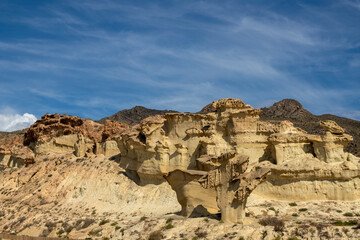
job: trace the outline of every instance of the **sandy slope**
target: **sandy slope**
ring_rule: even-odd
[[[270,239],[296,237],[300,239],[360,239],[360,230],[354,226],[335,226],[331,223],[340,221],[360,220],[360,201],[354,202],[323,202],[319,201],[305,202],[296,202],[297,206],[290,206],[288,202],[268,200],[255,195],[251,196],[248,203],[246,224],[245,226],[221,223],[218,216],[195,218],[184,218],[176,213],[180,210],[175,194],[167,184],[139,186],[127,177],[117,162],[101,156],[90,158],[77,158],[70,154],[52,154],[41,157],[35,164],[25,168],[15,169],[5,169],[0,175],[0,231],[7,232],[16,232],[20,235],[45,236],[54,237],[58,236],[83,239],[87,238],[100,239],[107,237],[114,239],[148,239],[150,235],[156,239],[161,236],[165,239],[237,239],[243,237],[247,239]],[[261,226],[258,221],[269,217],[275,217],[285,223],[285,228],[274,230],[274,226]],[[353,216],[343,216],[350,212]]]

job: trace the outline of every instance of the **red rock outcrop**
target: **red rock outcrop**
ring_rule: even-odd
[[[109,120],[105,120],[104,124],[104,128],[102,134],[102,142],[106,141],[107,140],[113,140],[112,137],[129,128],[129,125],[120,122]]]
[[[87,119],[83,119],[79,117],[62,114],[45,114],[41,119],[36,121],[25,133],[24,145],[28,145],[32,142],[45,142],[49,140],[54,137],[59,137],[65,135],[80,134],[96,142],[100,142],[102,139],[102,134],[105,127],[101,124]]]

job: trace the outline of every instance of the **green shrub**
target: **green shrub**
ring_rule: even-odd
[[[170,223],[168,223],[165,227],[165,229],[170,229],[175,227]]]
[[[115,226],[119,223],[116,222],[114,222],[110,224],[112,225],[110,226]]]
[[[342,215],[348,217],[353,217],[353,213],[347,212]]]
[[[308,210],[307,208],[300,208],[299,210],[300,212],[304,212]]]
[[[100,226],[103,225],[104,225],[110,222],[110,221],[106,219],[102,219],[104,220],[101,220],[99,224]]]
[[[144,216],[140,218],[140,221],[143,221],[147,219],[148,218]]]
[[[297,206],[297,203],[293,202],[288,204],[293,207],[293,206]]]
[[[353,221],[343,221],[345,222],[340,221],[336,221],[332,223],[333,225],[338,226],[353,226],[357,225],[357,221],[351,220]]]
[[[293,217],[297,217],[300,216],[296,213],[293,213],[292,215]]]
[[[100,237],[100,233],[93,230],[89,232],[88,235],[93,236]]]
[[[166,221],[167,224],[172,222],[174,219],[172,218],[168,218]]]
[[[164,238],[164,236],[162,232],[158,230],[159,231],[155,231],[151,233],[150,234],[148,238],[148,240],[160,240]]]

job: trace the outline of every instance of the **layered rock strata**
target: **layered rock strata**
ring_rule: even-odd
[[[116,143],[112,139],[115,135],[128,128],[127,124],[106,120],[104,124],[102,124],[86,119],[74,116],[55,114],[46,114],[39,120],[34,123],[25,133],[24,144],[31,147],[36,155],[58,152],[59,153],[74,152],[77,157],[82,157],[86,155],[97,154],[103,154],[106,156],[110,156],[118,154],[119,150]]]
[[[332,121],[324,121],[320,124],[324,129],[325,133],[321,135],[312,135],[299,128],[294,127],[290,121],[284,121],[279,124],[273,124],[259,120],[259,115],[261,111],[243,103],[240,99],[222,99],[212,103],[208,108],[213,110],[205,114],[177,113],[172,113],[150,117],[144,120],[134,127],[123,132],[116,140],[121,153],[121,167],[137,173],[140,178],[142,184],[151,183],[159,183],[163,181],[162,175],[172,184],[174,189],[182,193],[178,196],[184,204],[191,207],[183,207],[183,213],[187,215],[191,214],[191,209],[201,205],[201,201],[206,202],[213,211],[217,207],[213,205],[214,201],[209,201],[202,197],[195,199],[192,194],[199,190],[190,190],[192,186],[196,189],[200,187],[194,183],[204,174],[218,167],[222,158],[228,158],[227,154],[239,156],[247,156],[249,160],[249,169],[258,164],[267,161],[271,163],[271,173],[266,181],[255,190],[257,194],[277,199],[312,200],[316,199],[335,200],[349,200],[360,199],[359,192],[359,159],[343,150],[353,138],[343,132],[345,131]],[[215,196],[213,191],[210,195]]]

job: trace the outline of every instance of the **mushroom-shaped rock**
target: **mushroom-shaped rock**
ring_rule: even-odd
[[[333,134],[344,134],[344,129],[338,125],[335,121],[330,120],[320,121],[320,125],[324,130],[329,132]]]
[[[215,214],[219,212],[216,201],[216,193],[214,189],[206,189],[201,186],[198,180],[208,174],[204,171],[190,170],[175,170],[164,176],[172,188],[176,193],[178,201],[182,207],[181,214],[188,217],[191,216],[205,216],[211,214]]]

